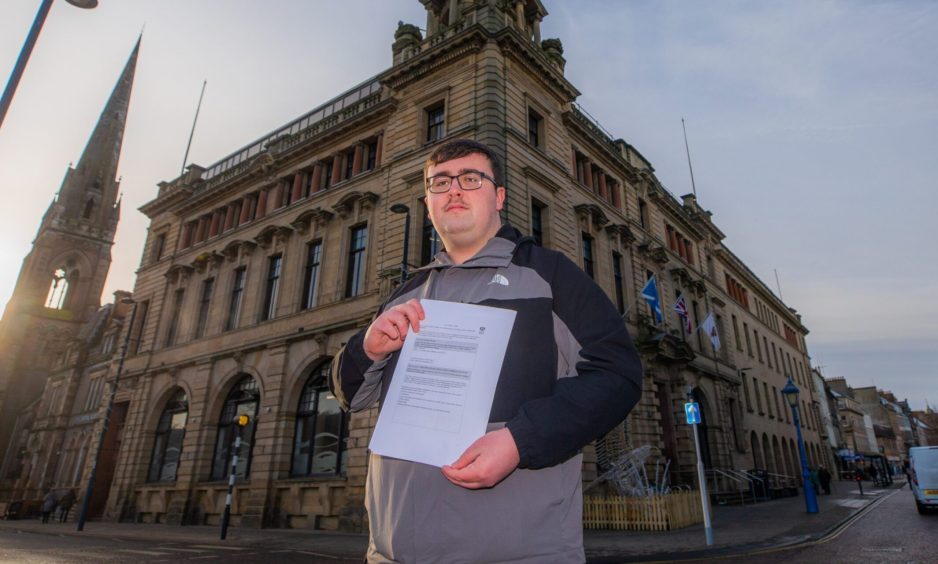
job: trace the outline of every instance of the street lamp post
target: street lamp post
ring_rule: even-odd
[[[23,45],[0,100],[0,127],[4,119],[24,70],[52,5],[53,0],[43,0]],[[97,6],[97,0],[66,0],[71,4],[82,9],[91,9]]]
[[[220,539],[226,541],[227,531],[229,526],[233,491],[236,478],[243,429],[250,423],[250,416],[243,414],[234,417],[234,422],[237,427],[237,433],[231,465],[227,493],[221,526]]]
[[[101,451],[109,425],[115,399],[127,352],[137,310],[137,303],[130,298],[123,298],[122,303],[133,303],[130,319],[122,346],[116,374],[110,386],[107,406],[101,430],[98,438],[91,471],[77,521],[77,531],[83,531],[89,505],[93,491],[97,468],[101,457]]]
[[[401,272],[400,283],[402,284],[406,281],[408,264],[409,239],[410,225],[410,210],[408,206],[402,203],[391,205],[390,211],[396,214],[405,214],[404,242],[401,266]]]
[[[793,416],[793,423],[796,429],[800,458],[802,469],[804,494],[807,513],[813,514],[819,512],[816,494],[813,484],[810,479],[810,474],[807,462],[806,452],[801,431],[798,406],[799,390],[794,384],[790,376],[786,385],[782,390],[782,393],[791,408]]]

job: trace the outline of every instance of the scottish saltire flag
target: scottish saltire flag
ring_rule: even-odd
[[[646,283],[641,292],[641,295],[652,309],[655,317],[655,323],[661,323],[663,319],[663,315],[655,278],[653,275]]]
[[[693,329],[689,315],[685,299],[682,293],[675,302],[673,308],[682,320],[687,333],[692,333]]]
[[[707,317],[700,326],[699,329],[705,331],[709,338],[715,350],[720,350],[721,346],[720,338],[717,329],[712,312],[707,315]]]

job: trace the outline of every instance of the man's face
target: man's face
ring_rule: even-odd
[[[454,178],[448,192],[438,194],[427,192],[427,207],[430,218],[435,228],[440,235],[448,251],[452,251],[468,248],[477,250],[496,234],[501,224],[498,212],[502,209],[505,197],[505,188],[495,186],[491,180],[485,179],[480,189],[467,191],[462,189]],[[490,179],[494,176],[489,160],[482,154],[470,154],[470,155],[438,163],[429,167],[427,171],[427,179],[439,174],[454,176],[469,171],[477,171],[485,173]]]

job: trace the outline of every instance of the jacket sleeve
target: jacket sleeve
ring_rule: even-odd
[[[557,464],[574,455],[587,444],[605,434],[625,418],[641,397],[643,374],[640,358],[627,331],[624,321],[603,291],[578,267],[564,256],[559,255],[553,271],[549,276],[554,302],[553,309],[560,326],[566,328],[579,350],[573,376],[559,378],[551,395],[524,403],[516,416],[507,423],[520,453],[520,468],[541,468]]]

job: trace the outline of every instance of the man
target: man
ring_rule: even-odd
[[[76,495],[73,489],[69,489],[63,496],[59,503],[60,517],[60,522],[63,523],[67,522],[67,519],[71,509],[76,499]]]
[[[830,472],[823,466],[821,466],[818,471],[817,474],[819,481],[825,495],[831,495],[831,484],[832,476]]]
[[[334,363],[332,388],[345,407],[355,411],[366,409],[385,396],[403,343],[410,331],[419,332],[424,313],[419,299],[454,301],[511,309],[517,312],[495,393],[488,430],[453,463],[441,468],[371,454],[366,489],[370,537],[368,562],[495,562],[542,563],[583,562],[581,472],[581,448],[622,421],[641,396],[641,365],[621,317],[597,285],[561,253],[541,248],[499,219],[506,195],[499,159],[486,145],[461,139],[437,148],[424,166],[428,214],[446,249],[391,296],[369,327],[350,339]]]

